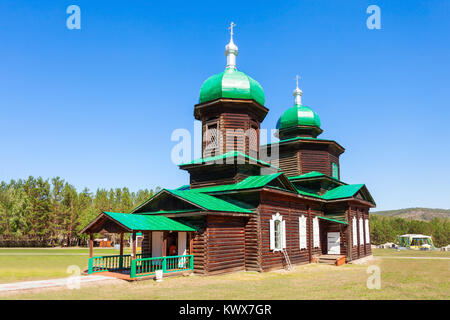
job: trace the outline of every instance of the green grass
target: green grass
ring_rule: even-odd
[[[434,250],[430,251],[410,250],[406,250],[386,249],[372,249],[373,255],[376,256],[398,256],[407,257],[405,256],[414,257],[446,257],[450,258],[450,252],[448,251],[438,251]]]
[[[397,251],[388,249],[375,249],[374,254],[377,258],[369,263],[381,267],[381,290],[368,290],[366,283],[369,276],[367,272],[368,264],[356,265],[346,265],[339,267],[317,264],[297,266],[293,272],[277,271],[263,273],[249,272],[240,272],[218,276],[195,276],[165,278],[163,282],[157,283],[152,280],[129,282],[117,280],[112,283],[95,283],[83,286],[80,290],[69,290],[65,288],[59,288],[35,290],[23,293],[11,293],[0,295],[0,299],[449,299],[450,295],[450,260],[426,259],[428,260],[394,259],[395,255],[403,256],[407,253],[417,253],[421,256],[435,256],[436,253],[448,255],[444,252]],[[87,255],[59,256],[48,255],[44,256],[9,256],[1,255],[0,260],[0,282],[65,277],[67,266],[75,264],[83,268],[87,266]],[[72,250],[88,253],[86,249],[37,249],[47,252],[65,252]],[[95,249],[95,253],[106,249]],[[109,248],[106,253],[113,253]],[[389,260],[382,256],[390,256]]]
[[[85,248],[67,249],[40,248],[38,249],[20,249],[0,249],[0,283],[4,283],[22,281],[39,280],[66,277],[68,276],[67,267],[71,265],[78,265],[82,271],[87,268],[89,255],[89,250]],[[119,254],[119,250],[100,248],[94,248],[94,255],[112,255]],[[130,253],[129,248],[123,253]]]

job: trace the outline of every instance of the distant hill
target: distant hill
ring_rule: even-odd
[[[373,214],[389,217],[394,217],[410,219],[415,220],[429,221],[435,218],[450,218],[450,209],[442,209],[420,208],[405,208],[405,209],[378,211],[370,212]]]

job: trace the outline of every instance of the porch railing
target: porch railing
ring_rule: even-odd
[[[162,257],[146,257],[146,255],[140,254],[136,254],[136,259],[131,259],[131,255],[96,256],[89,259],[88,273],[90,274],[99,272],[114,271],[118,271],[126,269],[130,269],[130,278],[134,278],[146,276],[154,274],[156,270],[161,270],[165,273],[193,270],[193,255],[170,256]]]
[[[130,278],[135,278],[154,274],[156,270],[161,270],[165,273],[184,271],[193,270],[193,255],[183,255],[181,256],[169,256],[163,257],[145,258],[135,259],[131,261]]]
[[[129,254],[127,255],[95,256],[89,259],[88,272],[90,274],[98,272],[115,271],[126,269],[130,269],[131,265],[131,255]],[[136,254],[136,258],[141,258],[144,256],[141,254]]]

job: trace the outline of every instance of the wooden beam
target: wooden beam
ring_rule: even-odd
[[[187,233],[189,234],[189,254],[192,255],[193,255],[193,247],[194,233],[192,232]]]
[[[92,258],[93,256],[93,233],[90,233],[89,236],[90,236],[89,243],[89,257]]]
[[[167,232],[163,232],[163,251],[162,249],[163,257],[167,256],[166,255],[167,249]]]
[[[120,256],[123,256],[123,247],[124,243],[123,242],[124,238],[124,234],[122,231],[120,234]]]
[[[136,257],[136,233],[137,232],[133,231],[132,236],[132,259],[135,259]]]

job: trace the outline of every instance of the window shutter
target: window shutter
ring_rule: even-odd
[[[364,243],[364,232],[363,227],[364,229],[363,223],[363,219],[361,218],[359,218],[359,241],[360,245],[363,245]]]
[[[366,232],[365,234],[366,244],[369,244],[370,242],[370,234],[369,223],[369,219],[365,219],[365,232]]]
[[[270,221],[270,250],[274,250],[275,248],[275,242],[274,235],[275,237],[274,232],[275,234],[274,225],[274,221],[272,218]]]
[[[353,217],[352,222],[352,234],[353,242],[353,246],[357,246],[357,226],[356,224],[357,222],[355,217]]]
[[[282,247],[283,249],[286,248],[286,231],[285,222],[287,221],[283,220],[281,225],[282,233]]]

